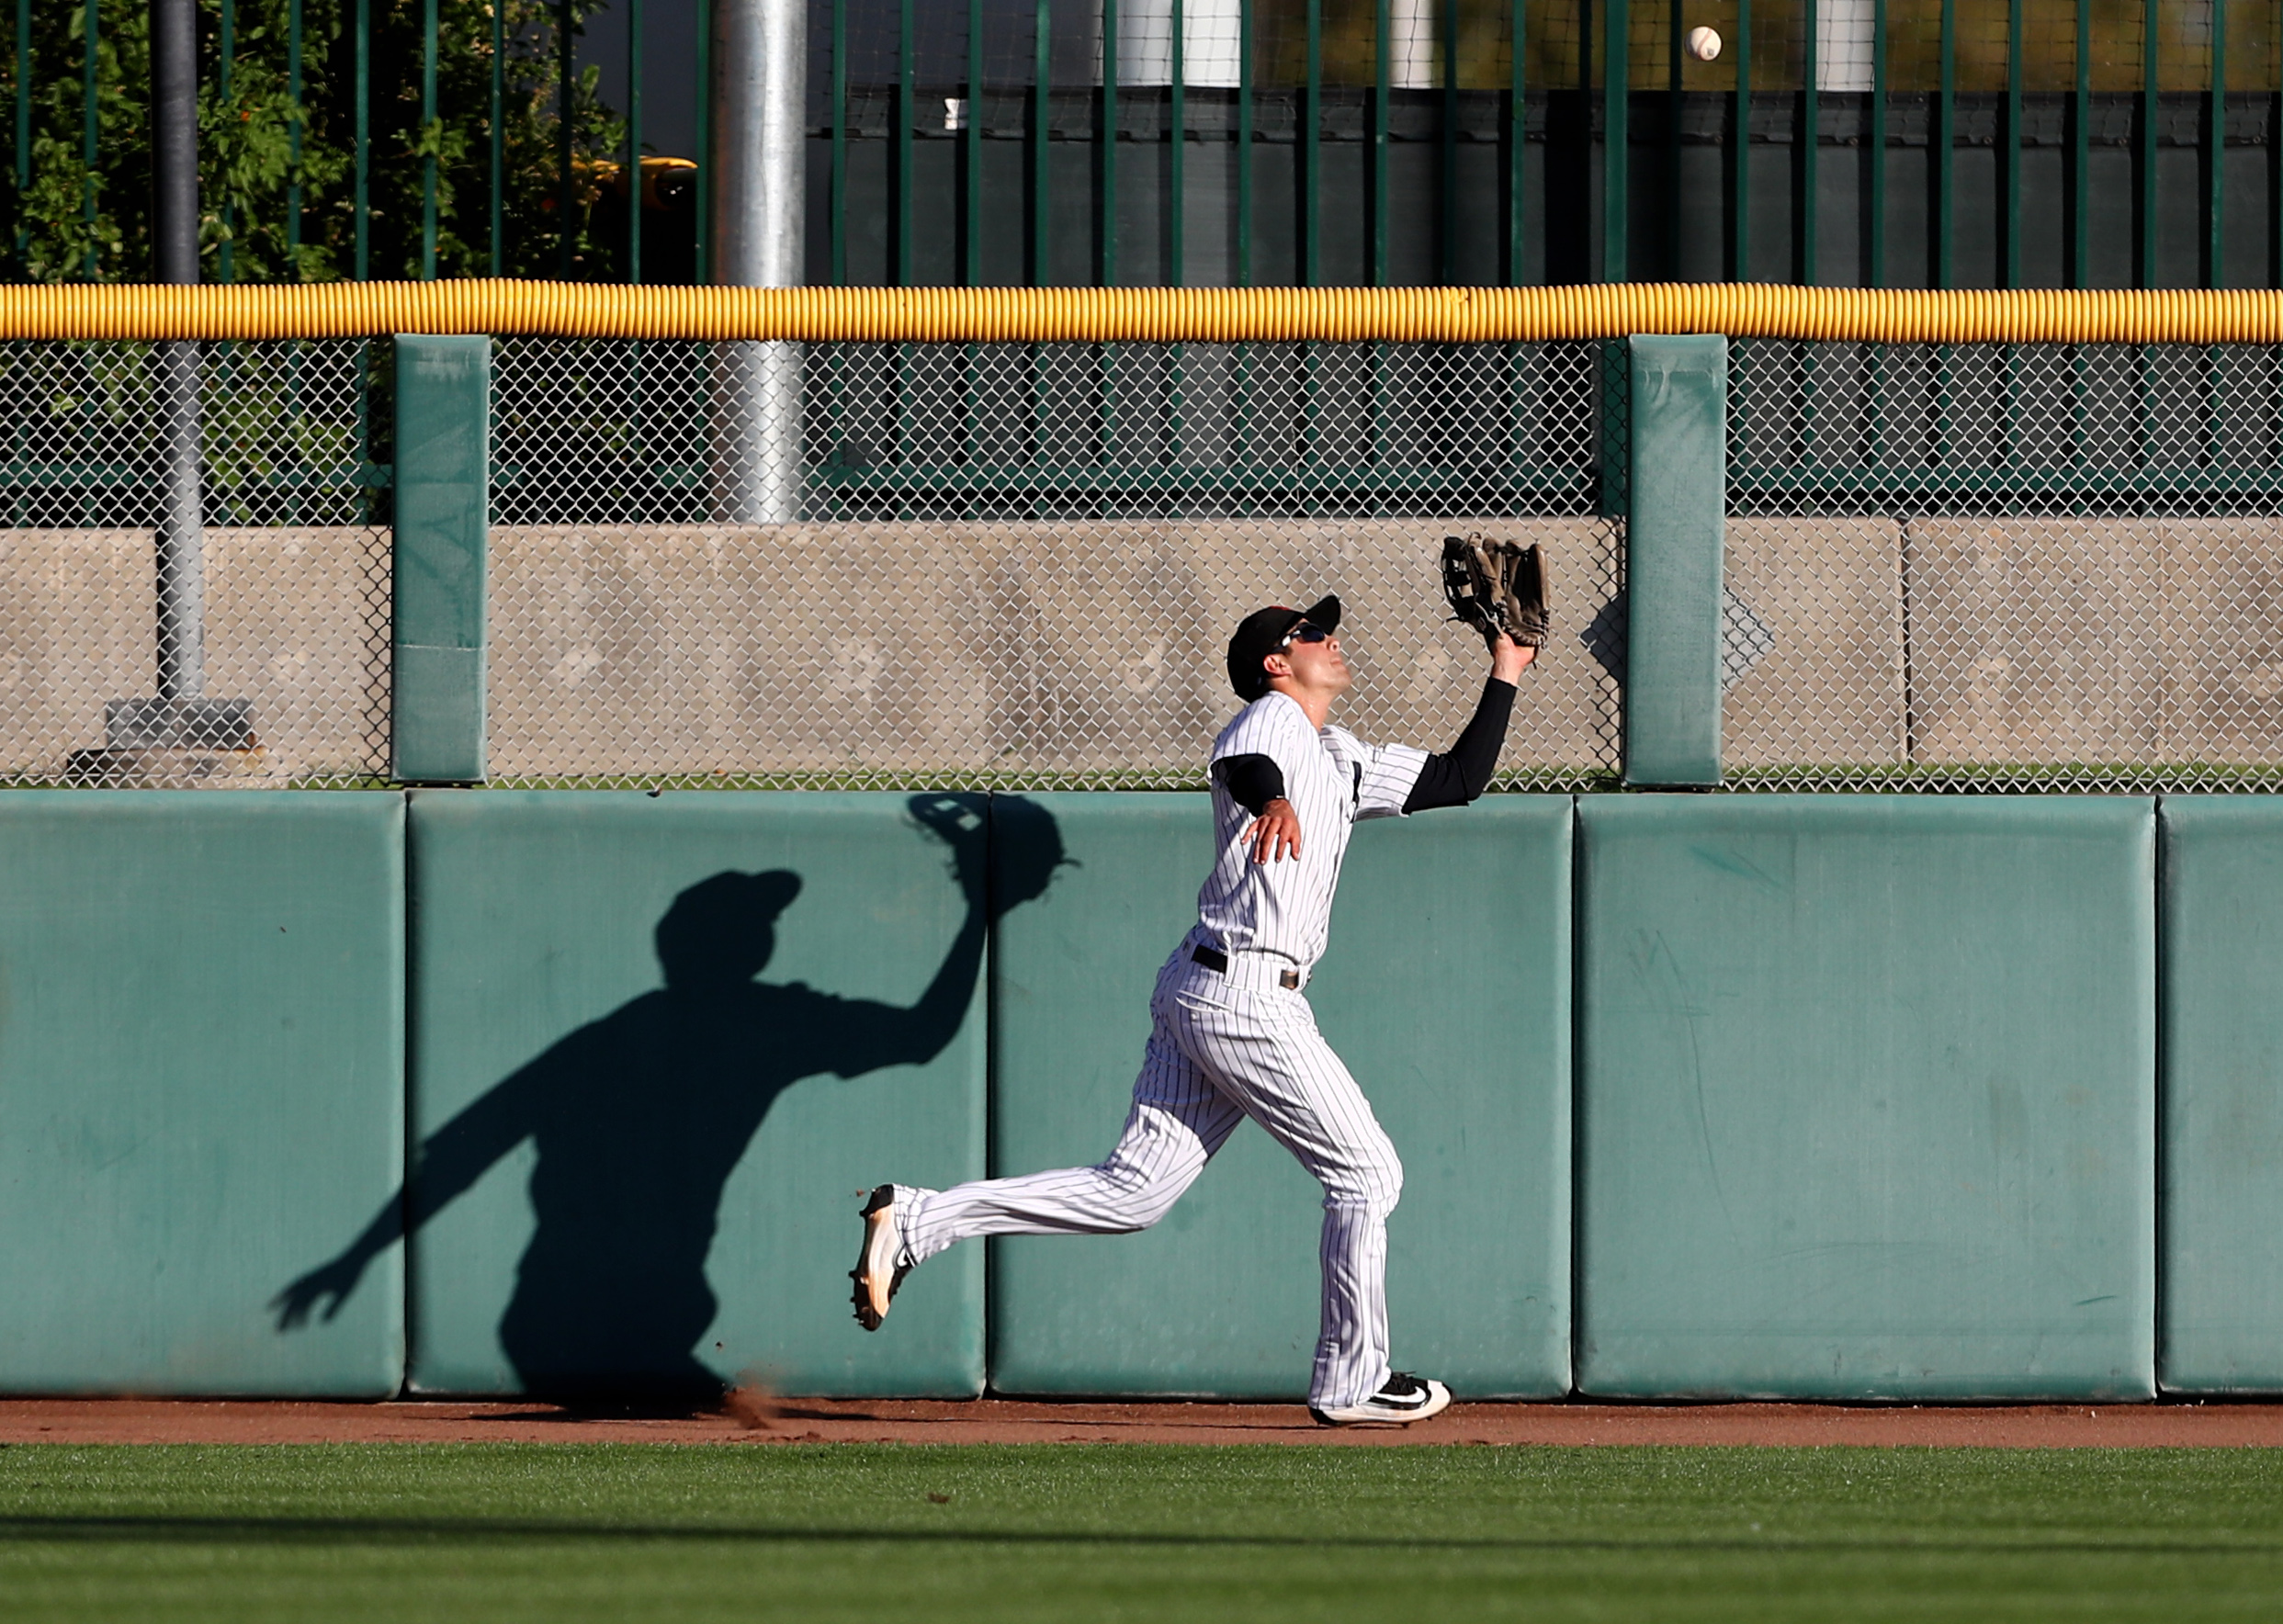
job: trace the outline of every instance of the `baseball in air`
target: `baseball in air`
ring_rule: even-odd
[[[1717,58],[1722,49],[1722,38],[1713,28],[1701,26],[1691,29],[1687,37],[1687,48],[1690,55],[1701,62],[1711,62]]]

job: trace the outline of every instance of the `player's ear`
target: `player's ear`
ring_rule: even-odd
[[[1263,668],[1271,679],[1291,677],[1294,673],[1294,669],[1288,658],[1281,653],[1271,653],[1263,657],[1262,662]]]

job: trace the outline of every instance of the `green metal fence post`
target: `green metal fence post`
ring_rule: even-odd
[[[695,59],[696,135],[700,158],[696,177],[696,202],[693,281],[699,285],[710,284],[711,198],[713,191],[713,89],[711,78],[712,0],[697,0]],[[838,93],[845,88],[838,74],[844,41],[841,29],[841,6],[835,6],[835,130],[837,141],[844,96]],[[837,190],[834,220],[840,220]]]
[[[1319,152],[1322,115],[1322,0],[1305,0],[1305,87],[1300,139],[1300,173],[1296,201],[1300,211],[1302,285],[1313,287],[1319,284],[1320,190]]]
[[[1457,282],[1456,225],[1458,214],[1457,146],[1460,68],[1458,0],[1442,0],[1438,8],[1441,51],[1441,104],[1439,123],[1439,278],[1447,285]]]
[[[423,40],[421,79],[421,144],[424,150],[422,175],[422,280],[435,278],[438,230],[437,158],[435,147],[437,93],[438,0],[424,0],[423,11]]]
[[[392,771],[398,780],[413,783],[470,783],[485,777],[486,603],[491,340],[481,336],[397,335],[395,343],[397,392],[394,482]]]
[[[831,13],[830,207],[829,237],[831,284],[841,286],[847,284],[847,214],[848,210],[847,154],[848,115],[847,101],[847,0],[833,0]]]
[[[1867,281],[1870,287],[1886,286],[1885,221],[1887,180],[1887,120],[1888,100],[1886,0],[1874,0],[1872,54],[1872,88],[1870,112],[1867,254],[1869,263]]]
[[[1051,219],[1049,210],[1051,103],[1050,0],[1037,0],[1034,23],[1031,147],[1032,177],[1031,219],[1031,280],[1035,287],[1051,284]]]
[[[2005,249],[2003,286],[2013,289],[2021,286],[2021,151],[2023,141],[2023,0],[2007,0],[2007,73],[2004,141],[2003,176]]]
[[[1118,87],[1117,14],[1116,0],[1101,0],[1102,33],[1101,131],[1098,152],[1101,209],[1099,283],[1105,288],[1118,284],[1117,253]]]
[[[1253,182],[1253,5],[1243,0],[1239,7],[1239,47],[1236,149],[1235,284],[1239,287],[1251,286],[1252,197]]]
[[[2091,0],[2077,0],[2075,18],[2075,76],[2072,112],[2071,152],[2071,286],[2077,288],[2089,288],[2089,234],[2091,86]]]
[[[912,284],[912,211],[914,122],[916,116],[915,62],[916,30],[915,0],[900,0],[899,16],[898,73],[893,130],[894,197],[894,253],[893,279],[896,286],[907,287]]]
[[[1507,170],[1506,176],[1508,227],[1507,259],[1507,282],[1511,286],[1521,285],[1526,226],[1525,191],[1526,99],[1526,16],[1524,0],[1509,0],[1510,34]]]
[[[1737,0],[1736,38],[1734,47],[1735,76],[1731,162],[1731,203],[1730,279],[1740,282],[1751,280],[1750,199],[1751,41],[1751,0]]]
[[[492,51],[488,122],[489,167],[489,203],[488,237],[492,275],[496,278],[506,276],[503,221],[504,155],[504,6],[495,3],[491,8]]]
[[[1933,138],[1931,224],[1933,285],[1939,289],[1951,287],[1953,264],[1953,191],[1955,137],[1956,0],[1940,0],[1938,81]]]
[[[1804,0],[1802,22],[1804,34],[1803,73],[1797,151],[1797,277],[1803,285],[1814,286],[1817,279],[1816,247],[1818,212],[1820,125],[1819,86],[1819,6],[1812,0]]]
[[[1603,218],[1601,280],[1613,283],[1628,281],[1629,261],[1629,0],[1605,0],[1603,68]],[[1446,6],[1454,5],[1456,0],[1445,0]]]
[[[2226,0],[2210,0],[2211,30],[2206,132],[2206,286],[2217,289],[2224,285],[2223,248],[2224,239],[2223,216],[2226,107]]]
[[[354,104],[353,258],[355,280],[369,279],[370,217],[370,138],[371,0],[356,0],[353,51]]]
[[[575,26],[572,0],[557,0],[558,84],[557,90],[559,188],[559,274],[568,281],[572,265],[574,234],[573,110],[575,75],[574,54]]]
[[[2156,287],[2156,137],[2160,114],[2158,102],[2160,28],[2157,0],[2142,0],[2142,81],[2140,115],[2138,197],[2139,205],[2137,284],[2143,288]]]
[[[962,144],[965,187],[963,230],[963,280],[970,288],[981,283],[982,193],[983,0],[969,0],[967,22],[966,108]],[[836,0],[836,13],[842,9],[842,0]]]
[[[1168,254],[1170,285],[1178,288],[1185,284],[1185,179],[1186,107],[1185,16],[1182,0],[1173,0],[1171,10],[1171,41],[1170,98],[1170,145],[1168,170]]]
[[[1623,774],[1627,785],[1706,786],[1720,782],[1723,558],[1726,466],[1726,339],[1718,335],[1634,335],[1629,342],[1626,565],[1627,614]]]
[[[1370,280],[1373,286],[1386,286],[1388,241],[1388,153],[1391,84],[1391,0],[1376,0],[1373,6],[1374,76],[1369,134],[1371,148],[1369,167],[1371,243]],[[1438,213],[1447,220],[1450,210],[1447,195]]]
[[[627,0],[627,31],[628,58],[627,75],[627,170],[626,178],[628,184],[627,263],[628,283],[641,284],[641,229],[643,211],[642,137],[642,83],[644,65],[644,0]]]
[[[290,276],[300,280],[302,220],[303,139],[306,118],[304,106],[303,0],[289,0],[288,17],[288,93],[292,110],[288,132],[288,180],[285,228]]]
[[[82,210],[87,239],[83,256],[84,275],[93,280],[98,266],[94,231],[96,217],[97,167],[99,149],[98,56],[98,0],[85,0],[84,28],[82,155],[84,171]]]
[[[220,102],[226,105],[232,97],[234,59],[235,0],[220,0],[218,21],[216,92]],[[220,206],[220,240],[217,245],[217,280],[225,285],[234,282],[234,208],[226,188]]]
[[[30,186],[30,76],[33,71],[29,0],[17,0],[16,16],[15,110],[15,165],[17,212],[16,251],[17,274],[24,274],[28,246],[28,232],[21,203]]]

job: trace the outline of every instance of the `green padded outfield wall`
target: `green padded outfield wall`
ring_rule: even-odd
[[[423,1391],[642,1397],[702,1396],[707,1385],[751,1372],[799,1393],[974,1394],[982,1386],[984,1279],[980,1254],[947,1261],[905,1287],[891,1335],[866,1335],[852,1319],[849,1284],[862,1191],[890,1178],[940,1184],[979,1175],[984,1160],[985,801],[883,794],[417,792],[412,805],[415,1127],[413,1382]]]
[[[1321,1028],[1362,1084],[1407,1165],[1406,1194],[1390,1224],[1389,1303],[1396,1362],[1446,1378],[1466,1395],[1557,1395],[1567,1388],[1569,1323],[1569,854],[1572,806],[1567,797],[1491,796],[1469,808],[1360,826],[1345,866],[1328,954],[1309,994]],[[1146,1234],[1099,1237],[1013,1237],[992,1242],[991,1384],[1005,1393],[1302,1396],[1317,1333],[1320,1189],[1267,1134],[1246,1123],[1160,1225]],[[1194,897],[1213,855],[1207,796],[1100,793],[1041,795],[1074,860],[1042,902],[1007,914],[996,936],[992,1170],[1007,1174],[1100,1160],[1118,1137],[1143,1052],[1155,972],[1194,919]]]
[[[2160,940],[2163,954],[2163,1236],[2159,1378],[2165,1390],[2200,1394],[2283,1393],[2283,798],[2261,795],[2166,796],[2160,806]]]
[[[334,1318],[281,1330],[272,1303],[316,1262],[311,1239],[354,1226],[399,1183],[402,1144],[402,800],[399,795],[65,791],[0,793],[0,1391],[385,1397],[398,1390],[403,1366],[402,1276],[390,1258]]]
[[[2153,806],[2135,797],[1584,796],[1579,807],[1578,1388],[1597,1396],[2143,1399],[2153,1392],[2154,1140]]]

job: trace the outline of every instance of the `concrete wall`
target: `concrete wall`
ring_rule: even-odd
[[[386,771],[388,722],[388,531],[337,527],[210,528],[205,532],[208,690],[215,697],[250,697],[261,758],[233,778],[242,787],[247,776],[280,784],[309,775],[356,776]],[[106,702],[153,695],[155,680],[155,555],[148,529],[0,529],[0,777],[52,777],[62,773],[72,752],[103,746]]]
[[[1191,774],[1227,712],[1226,630],[1260,603],[1343,596],[1343,641],[1362,676],[1352,725],[1365,736],[1449,743],[1471,712],[1485,670],[1479,641],[1445,620],[1437,581],[1442,524],[1421,523],[1250,521],[1239,523],[855,524],[739,529],[717,526],[495,527],[492,532],[490,721],[493,774],[870,770]],[[1577,636],[1607,601],[1613,580],[1611,530],[1594,520],[1515,520],[1475,527],[1546,546],[1567,635],[1548,650],[1505,759],[1509,767],[1614,765],[1616,682]]]
[[[2274,519],[1730,518],[1725,530],[1731,654],[1749,656],[1732,673],[1722,708],[1727,766],[1996,762],[2087,765],[2283,763],[2283,533]]]

